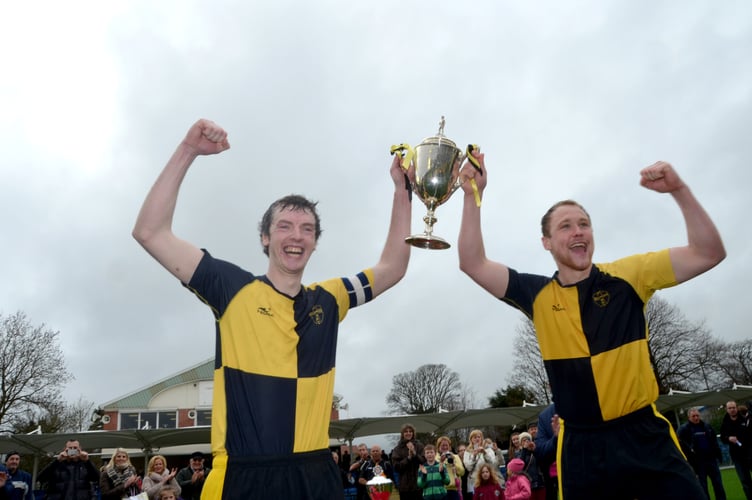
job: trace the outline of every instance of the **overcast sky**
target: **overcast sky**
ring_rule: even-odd
[[[686,243],[682,216],[671,198],[639,187],[638,170],[658,160],[671,161],[719,226],[729,255],[719,268],[659,295],[727,342],[748,338],[749,292],[743,281],[752,274],[749,228],[752,143],[752,4],[747,2],[601,1],[348,2],[331,0],[255,2],[143,1],[121,2],[17,2],[4,7],[0,27],[3,74],[0,80],[0,212],[3,218],[1,313],[26,312],[32,322],[58,331],[73,380],[65,395],[102,404],[213,357],[214,321],[210,312],[141,249],[129,234],[143,198],[184,133],[197,118],[210,118],[227,129],[232,150],[196,161],[182,188],[174,224],[176,234],[259,275],[268,267],[258,241],[257,224],[268,204],[287,193],[300,193],[318,201],[324,232],[306,273],[305,283],[352,274],[377,262],[387,231],[393,187],[389,172],[391,144],[416,143],[436,133],[440,115],[446,115],[446,135],[460,144],[480,143],[490,175],[482,210],[487,254],[519,270],[551,275],[555,265],[540,243],[539,218],[553,202],[570,197],[582,202],[593,218],[597,262]],[[508,382],[514,356],[510,345],[524,316],[493,298],[459,271],[456,249],[462,198],[459,193],[438,209],[435,231],[454,245],[447,251],[413,250],[406,278],[374,302],[350,312],[340,329],[335,390],[350,407],[343,417],[381,416],[393,376],[427,363],[444,363],[472,388],[479,406]],[[425,206],[414,200],[413,232],[421,232]]]

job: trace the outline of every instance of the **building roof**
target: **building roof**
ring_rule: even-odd
[[[194,366],[172,375],[149,386],[142,388],[111,401],[101,404],[100,408],[104,410],[139,409],[147,408],[150,401],[158,394],[170,388],[188,383],[213,380],[214,366],[214,357],[209,359]]]

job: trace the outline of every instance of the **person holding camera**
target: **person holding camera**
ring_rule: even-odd
[[[82,450],[78,440],[68,440],[64,448],[53,461],[39,473],[38,480],[41,484],[46,484],[46,500],[91,500],[95,498],[92,487],[92,483],[98,483],[100,474],[89,460],[88,453]]]
[[[492,448],[484,446],[484,437],[483,432],[479,429],[475,429],[470,432],[469,437],[470,443],[464,455],[464,466],[469,477],[468,484],[468,493],[474,492],[474,487],[481,465],[488,464],[493,467],[497,468],[496,456]]]
[[[356,500],[368,500],[369,496],[364,485],[359,482],[360,475],[363,467],[370,459],[370,450],[365,443],[360,443],[357,448],[358,458],[356,461],[352,462],[348,470],[348,475],[351,480],[351,483],[355,485],[356,489]]]
[[[465,473],[465,469],[461,458],[452,452],[451,441],[448,436],[442,436],[437,439],[436,446],[439,456],[439,461],[447,471],[450,481],[446,488],[447,493],[446,500],[460,500],[461,484],[461,478]]]

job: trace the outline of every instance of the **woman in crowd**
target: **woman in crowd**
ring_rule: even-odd
[[[168,470],[165,457],[161,455],[155,455],[148,461],[147,471],[143,480],[142,489],[148,496],[150,500],[159,500],[158,494],[164,487],[169,486],[175,491],[176,497],[180,495],[181,488],[175,478],[177,473],[177,469]]]
[[[519,437],[520,432],[513,432],[510,436],[510,442],[508,451],[507,456],[507,460],[511,460],[518,456],[520,448]]]
[[[420,465],[426,461],[423,452],[423,444],[415,438],[415,428],[409,424],[402,425],[401,437],[399,442],[392,452],[392,466],[399,475],[398,486],[399,494],[401,500],[422,500],[422,491],[417,485],[418,470]]]
[[[488,464],[494,468],[498,467],[496,461],[496,456],[492,448],[484,446],[484,437],[482,431],[478,429],[475,429],[470,432],[469,439],[470,443],[466,449],[464,456],[464,464],[466,473],[469,477],[468,482],[468,491],[473,492],[472,487],[476,482],[480,468],[484,464]]]
[[[546,496],[545,489],[545,481],[543,475],[538,466],[536,458],[534,454],[535,444],[531,435],[527,432],[523,432],[519,434],[520,449],[517,453],[517,457],[523,461],[524,465],[524,470],[530,481],[532,492],[531,498],[534,500],[545,500]]]
[[[120,500],[125,497],[138,495],[141,491],[141,481],[134,466],[131,463],[127,451],[122,448],[117,448],[114,452],[108,464],[102,468],[100,476],[101,500]]]
[[[462,485],[461,477],[465,474],[465,470],[462,460],[458,455],[453,453],[451,447],[451,440],[446,436],[442,436],[438,438],[436,445],[438,459],[447,471],[449,476],[450,482],[446,487],[447,493],[446,500],[460,500],[461,485]]]

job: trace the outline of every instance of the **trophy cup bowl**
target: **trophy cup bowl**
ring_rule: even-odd
[[[406,168],[409,164],[411,158],[415,168],[415,177],[412,187],[413,191],[427,208],[427,213],[423,220],[425,224],[425,229],[423,233],[410,236],[406,238],[406,242],[416,247],[427,249],[446,249],[451,246],[446,240],[433,234],[433,226],[436,221],[435,212],[437,207],[447,201],[456,189],[460,186],[459,169],[465,155],[454,142],[446,137],[443,132],[445,121],[442,115],[438,134],[425,139],[413,149],[408,145],[404,144],[391,149],[407,149],[409,153],[402,165]]]
[[[372,479],[366,482],[366,489],[370,499],[373,500],[388,500],[390,497],[393,490],[394,483],[389,479],[384,476],[379,474],[374,476]]]

